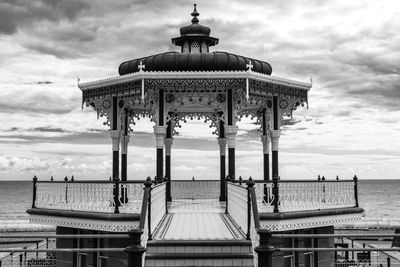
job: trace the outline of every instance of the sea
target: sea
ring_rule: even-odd
[[[365,212],[365,218],[369,220],[383,220],[398,221],[400,225],[400,180],[359,180],[359,201],[360,207],[364,208]],[[0,181],[0,222],[4,220],[27,220],[28,218],[26,211],[32,204],[32,181]]]

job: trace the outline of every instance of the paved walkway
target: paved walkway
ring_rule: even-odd
[[[241,234],[237,231],[229,218],[225,213],[225,202],[220,202],[217,200],[198,200],[174,200],[169,205],[169,213],[159,230],[155,235],[155,239],[183,240],[237,239],[243,238]]]

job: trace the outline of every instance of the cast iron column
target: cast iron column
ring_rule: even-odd
[[[280,133],[279,117],[280,117],[279,113],[278,104],[278,97],[274,95],[273,100],[273,130],[270,131],[270,134],[272,146],[272,177],[276,177],[275,176],[279,177],[279,173],[278,154],[278,149]]]
[[[220,150],[220,193],[219,200],[221,201],[225,201],[226,199],[226,192],[225,179],[226,173],[225,168],[226,170],[225,162],[226,162],[225,158],[226,152],[226,145],[227,141],[226,138],[218,138],[218,142]]]
[[[167,136],[164,140],[165,150],[165,174],[168,180],[166,186],[166,195],[167,201],[171,201],[172,200],[171,193],[171,149],[173,142],[173,138],[169,137],[168,139],[168,134],[167,132]]]
[[[162,180],[164,175],[163,174],[164,162],[163,164],[164,150],[164,139],[166,135],[165,117],[164,104],[164,90],[160,89],[159,91],[158,106],[158,119],[157,126],[154,126],[154,132],[156,136],[156,150],[157,148],[156,157],[156,172],[157,180]]]
[[[279,177],[279,166],[278,159],[279,141],[281,131],[279,130],[271,130],[270,134],[271,134],[272,153],[272,177]]]
[[[228,170],[229,178],[231,179],[235,179],[235,139],[237,131],[237,126],[235,125],[234,110],[235,106],[234,104],[233,95],[234,93],[232,89],[228,89],[227,92],[227,125],[225,128],[225,134],[228,140]]]
[[[235,151],[236,139],[236,135],[238,130],[238,126],[227,126],[226,128],[226,132],[228,147],[228,170],[230,179],[235,179]]]
[[[267,108],[263,108],[262,119],[262,132],[261,141],[263,145],[263,175],[264,181],[269,181],[270,176],[269,163],[270,143],[268,119],[269,120],[267,113]]]
[[[269,155],[270,143],[270,139],[269,134],[267,134],[261,136],[261,141],[263,145],[263,175],[264,181],[269,181]]]
[[[115,177],[119,177],[119,144],[120,140],[121,132],[118,128],[118,104],[117,97],[113,97],[112,100],[112,112],[111,127],[110,134],[112,141],[112,148],[113,154],[112,163],[113,161],[112,168],[112,174],[113,180]]]
[[[163,163],[164,145],[164,141],[166,133],[166,126],[154,126],[154,131],[156,138],[156,147],[157,151],[156,156],[156,173],[157,179],[163,179],[163,169],[164,165]]]
[[[128,134],[128,115],[126,112],[124,120],[124,129],[123,134],[121,137],[121,181],[127,181],[127,161],[128,145],[130,138],[130,137]]]

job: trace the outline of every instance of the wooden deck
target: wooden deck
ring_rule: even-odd
[[[169,213],[165,218],[159,229],[158,229],[154,235],[154,239],[177,240],[201,240],[240,239],[244,238],[242,234],[236,228],[229,217],[225,213],[225,202],[220,202],[217,200],[202,200],[196,199],[194,200],[175,200],[169,203]]]

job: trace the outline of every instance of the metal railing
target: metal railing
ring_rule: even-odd
[[[33,182],[33,195],[32,208],[40,208],[79,211],[101,212],[110,213],[140,213],[143,196],[143,181],[119,181],[119,178],[112,181],[77,181],[73,179],[61,181],[38,181],[35,175]]]
[[[54,253],[50,252],[38,252],[37,249],[50,249],[55,248],[55,240],[51,238],[47,237],[44,240],[43,237],[38,240],[33,240],[26,235],[24,235],[24,238],[28,238],[28,240],[24,240],[24,243],[31,244],[22,248],[28,250],[23,252],[11,252],[6,256],[0,258],[0,267],[19,267],[23,266],[42,267],[51,267],[56,266],[55,258]],[[4,234],[0,236],[4,239]],[[14,239],[16,235],[12,235]],[[36,244],[31,245],[35,242]]]
[[[259,212],[275,213],[293,211],[299,211],[341,208],[358,207],[358,179],[356,176],[351,180],[280,180],[276,177],[271,181],[254,181]],[[241,181],[234,181],[239,183]]]

